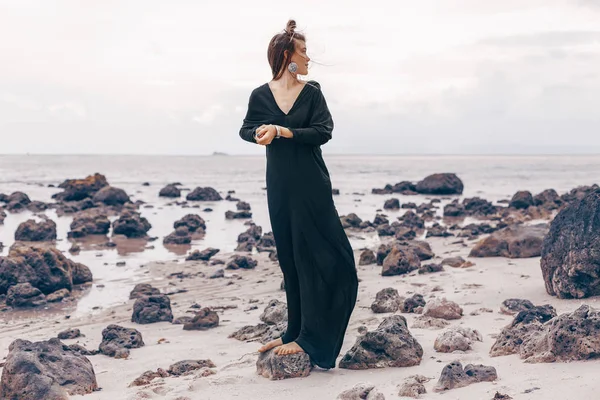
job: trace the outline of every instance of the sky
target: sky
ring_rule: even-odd
[[[287,20],[293,18],[307,39],[308,54],[313,61],[305,78],[319,81],[335,122],[332,140],[322,147],[331,154],[469,154],[600,153],[600,0],[305,0],[298,2],[259,0],[184,1],[130,0],[0,0],[0,154],[153,154],[208,155],[216,151],[231,154],[264,154],[264,147],[243,141],[238,135],[252,89],[272,79],[267,59],[267,46],[272,36],[284,30]]]

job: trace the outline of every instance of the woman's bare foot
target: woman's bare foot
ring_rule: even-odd
[[[280,338],[273,340],[259,348],[258,352],[264,352],[270,350],[270,349],[275,347],[282,346],[283,344],[282,339]]]
[[[277,348],[274,352],[279,355],[285,355],[299,353],[305,351],[295,342],[290,342]]]

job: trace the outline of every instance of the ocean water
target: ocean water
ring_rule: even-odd
[[[186,208],[172,204],[172,199],[158,198],[158,192],[168,183],[179,182],[187,189],[212,186],[225,197],[228,191],[235,191],[233,196],[251,204],[254,221],[266,232],[270,231],[265,186],[265,158],[261,156],[171,156],[5,155],[0,157],[0,193],[25,192],[33,200],[52,202],[51,195],[62,190],[47,185],[56,185],[69,178],[81,178],[96,173],[104,174],[111,185],[125,190],[133,201],[142,200],[153,208],[141,207],[140,212],[153,224],[148,236],[159,238],[152,242],[130,240],[129,246],[121,246],[117,249],[97,250],[84,245],[81,254],[67,256],[90,267],[95,277],[93,288],[77,303],[75,313],[88,312],[95,307],[105,307],[126,301],[132,286],[144,275],[142,266],[151,261],[183,259],[189,251],[213,246],[227,252],[235,250],[237,235],[247,229],[246,220],[225,220],[225,211],[236,210],[235,201],[193,202],[198,208]],[[491,201],[509,199],[517,190],[528,190],[535,194],[551,187],[561,194],[577,186],[600,183],[600,156],[399,156],[327,155],[324,149],[324,158],[329,170],[333,187],[340,190],[340,195],[333,196],[340,216],[354,211],[360,218],[372,220],[387,198],[397,197],[403,202],[422,203],[428,196],[373,195],[370,190],[405,180],[417,181],[432,173],[454,172],[462,179],[465,188],[462,196],[445,197],[441,205],[455,198],[479,196]],[[196,213],[206,220],[207,230],[203,239],[194,241],[189,247],[166,248],[161,239],[173,231],[173,222],[189,213]],[[0,254],[5,256],[14,240],[14,231],[21,222],[34,217],[28,211],[15,214],[9,213],[0,229],[0,241],[6,246]],[[58,217],[52,209],[45,213],[58,224],[58,249],[65,252],[72,246],[67,236],[72,217]],[[378,239],[350,236],[351,242],[355,249],[376,244]],[[392,221],[407,210],[385,211]],[[118,261],[126,261],[126,266],[116,266]],[[213,212],[203,212],[206,207],[212,208]],[[185,190],[179,200],[184,200]],[[151,186],[142,186],[147,181]]]

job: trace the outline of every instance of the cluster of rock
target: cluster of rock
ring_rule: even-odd
[[[268,303],[260,317],[261,323],[254,325],[247,325],[242,327],[228,336],[229,338],[233,338],[241,341],[245,341],[258,339],[259,342],[265,344],[282,336],[287,328],[287,305],[277,299],[273,299]]]
[[[0,257],[0,300],[4,297],[6,304],[13,307],[34,307],[61,300],[70,296],[71,291],[79,285],[91,282],[93,278],[90,269],[82,264],[68,259],[61,252],[54,248],[49,248],[33,245],[26,245],[16,242],[9,250],[8,256]]]
[[[406,195],[422,194],[441,195],[449,195],[462,194],[464,187],[463,182],[453,173],[441,173],[430,175],[416,183],[405,181],[392,185],[388,184],[382,189],[372,189],[372,194],[387,194],[396,193]]]

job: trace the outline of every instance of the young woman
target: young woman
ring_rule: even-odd
[[[331,140],[334,123],[319,84],[315,81],[301,82],[297,76],[308,74],[308,61],[305,36],[295,32],[296,22],[290,19],[285,30],[272,38],[268,48],[268,59],[272,72],[273,79],[253,90],[250,96],[247,113],[239,133],[242,139],[266,147],[266,176],[268,209],[280,266],[283,273],[288,311],[288,327],[283,336],[261,347],[258,351],[263,352],[274,348],[275,353],[281,355],[306,352],[314,364],[325,369],[334,368],[357,296],[358,281],[353,250],[342,226],[333,201],[329,172],[322,157],[321,146]]]

